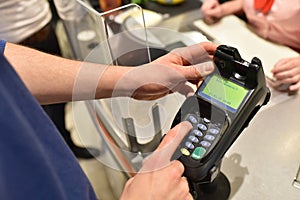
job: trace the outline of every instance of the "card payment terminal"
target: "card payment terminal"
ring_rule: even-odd
[[[220,45],[215,52],[214,57],[215,69],[213,73],[206,77],[194,95],[187,98],[177,113],[173,122],[172,127],[184,120],[188,121],[194,126],[183,140],[175,152],[172,159],[178,159],[184,164],[185,168],[184,176],[186,176],[189,182],[191,187],[195,187],[195,183],[199,184],[204,183],[213,182],[219,171],[222,158],[226,152],[261,107],[269,102],[270,96],[270,92],[266,85],[265,78],[261,62],[258,58],[254,57],[250,63],[242,59],[237,49],[226,45]],[[191,188],[195,192],[198,188]]]

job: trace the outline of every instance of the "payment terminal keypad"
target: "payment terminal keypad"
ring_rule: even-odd
[[[187,114],[184,119],[185,121],[189,121],[193,126],[193,127],[185,138],[185,139],[180,147],[180,153],[184,156],[189,157],[196,161],[201,159],[210,152],[210,151],[215,145],[217,143],[221,136],[222,130],[224,127],[223,123],[217,122],[215,122],[210,119],[206,117],[201,117],[196,113],[194,114]]]

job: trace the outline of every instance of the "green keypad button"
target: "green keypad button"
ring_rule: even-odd
[[[206,149],[205,149],[202,147],[196,147],[196,148],[193,152],[191,156],[192,158],[196,160],[200,160],[205,154],[206,153]]]

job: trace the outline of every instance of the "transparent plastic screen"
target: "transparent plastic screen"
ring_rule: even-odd
[[[84,99],[95,99],[97,86],[106,69],[116,67],[113,65],[126,66],[143,67],[143,64],[149,63],[156,58],[165,54],[175,48],[189,45],[193,43],[190,38],[176,31],[172,30],[154,27],[145,27],[144,11],[138,5],[130,4],[102,13],[98,12],[91,7],[89,3],[81,0],[77,0],[80,7],[84,12],[84,16],[72,22],[78,25],[73,27],[77,35],[78,48],[75,48],[79,58],[85,61],[82,65],[74,86],[73,99],[81,99],[75,95],[84,93]],[[160,142],[163,133],[167,132],[177,111],[185,98],[182,94],[174,93],[153,101],[138,100],[130,98],[131,94],[122,95],[118,94],[119,90],[115,90],[111,98],[87,101],[85,103],[92,120],[98,132],[94,139],[99,145],[103,153],[97,159],[108,167],[121,171],[130,176],[140,169],[144,158],[151,154]],[[82,114],[76,110],[78,104],[73,104],[73,113],[76,126],[77,132],[83,133],[81,140],[84,142],[88,128],[85,122],[80,126],[81,121],[87,121],[91,119],[83,119]],[[132,74],[128,73],[118,81],[118,86],[126,87],[132,79],[128,78]],[[104,68],[90,68],[89,62],[105,64]],[[150,82],[143,80],[140,83],[130,87],[136,89]],[[155,78],[160,77],[158,72],[146,71],[150,74],[153,73]],[[85,85],[87,79],[95,84]]]
[[[81,0],[76,0],[86,12],[86,16],[83,20],[84,23],[90,24],[91,28],[96,31],[95,41],[90,46],[93,54],[88,56],[89,61],[98,62],[104,64],[135,66],[150,62],[150,58],[145,23],[142,8],[135,4],[129,4],[104,12],[100,13],[91,7],[91,5],[85,1]]]

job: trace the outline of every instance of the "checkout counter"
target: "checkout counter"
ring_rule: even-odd
[[[230,199],[273,199],[283,199],[296,200],[300,199],[300,192],[299,185],[293,184],[300,164],[300,126],[299,122],[300,116],[300,98],[297,94],[290,96],[286,93],[282,93],[271,89],[272,93],[270,103],[259,111],[250,124],[242,133],[227,152],[223,159],[221,170],[229,180],[231,188]],[[85,120],[90,120],[98,132],[99,142],[104,153],[97,159],[107,166],[106,171],[118,197],[126,180],[139,169],[143,157],[156,147],[162,134],[167,132],[178,109],[186,98],[178,94],[173,94],[154,101],[139,101],[124,97],[84,102],[84,107],[80,107],[87,115]],[[195,21],[202,19],[199,11],[200,1],[186,0],[183,5],[188,8],[184,11],[179,7],[165,7],[152,2],[145,5],[146,9],[154,9],[159,12],[166,12],[170,11],[170,15],[157,25],[164,34],[154,34],[163,44],[165,51],[159,52],[153,57],[161,55],[174,48],[188,45],[198,41],[182,38],[188,38],[190,33],[203,32],[195,26]],[[72,58],[90,61],[99,61],[99,52],[95,54],[94,50],[97,45],[97,40],[78,40],[78,34],[82,27],[78,22],[74,24],[64,24]],[[224,33],[220,32],[213,35],[215,39],[221,38]],[[241,34],[236,40],[247,41]],[[74,109],[79,104],[83,102],[74,102]],[[131,136],[137,136],[138,142]],[[107,60],[110,65],[113,60]],[[143,135],[146,131],[151,134]],[[227,28],[226,33],[231,32]],[[271,59],[275,57],[270,54]],[[74,117],[76,122],[76,111]],[[172,13],[172,9],[177,10]],[[211,39],[209,34],[207,38]],[[131,150],[135,149],[133,154]],[[81,115],[78,120],[82,119]]]

